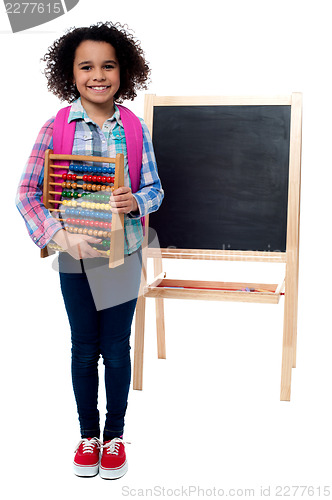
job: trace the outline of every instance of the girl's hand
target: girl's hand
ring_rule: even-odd
[[[101,256],[99,252],[91,247],[88,243],[100,243],[101,239],[97,238],[87,235],[75,234],[69,233],[64,230],[60,230],[54,235],[52,239],[76,260],[87,258],[99,257]]]
[[[138,207],[137,202],[130,188],[125,186],[114,190],[110,198],[110,204],[112,213],[123,213],[128,214],[126,213],[138,211]]]

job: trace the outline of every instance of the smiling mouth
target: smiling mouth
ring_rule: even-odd
[[[109,86],[88,86],[88,88],[98,92],[101,92],[106,90],[111,87]]]

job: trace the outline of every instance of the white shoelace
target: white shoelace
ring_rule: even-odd
[[[123,439],[119,438],[114,438],[109,442],[103,445],[102,447],[106,449],[106,453],[109,454],[113,454],[118,455],[118,454],[120,447],[120,443],[125,444],[132,444],[129,442],[125,442]]]
[[[82,443],[83,443],[83,453],[93,453],[95,445],[96,447],[100,449],[102,445],[98,438],[94,438],[90,439],[84,438],[80,440],[75,451],[76,454],[76,452]]]

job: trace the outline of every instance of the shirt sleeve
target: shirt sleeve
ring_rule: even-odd
[[[145,122],[141,119],[143,134],[143,140],[142,163],[139,188],[137,192],[133,194],[137,202],[139,212],[132,212],[128,214],[130,218],[141,218],[152,212],[157,211],[161,204],[164,197],[164,192],[162,188],[160,179],[158,174],[155,156],[151,138],[149,131]]]
[[[61,223],[53,217],[43,204],[42,199],[43,193],[44,167],[45,151],[52,148],[52,138],[54,117],[46,122],[41,129],[34,145],[30,156],[26,164],[22,175],[19,184],[16,197],[16,205],[24,220],[29,234],[33,242],[40,248],[44,248],[50,241],[56,232],[63,228]]]

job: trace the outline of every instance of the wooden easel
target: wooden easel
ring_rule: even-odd
[[[288,96],[264,97],[159,97],[147,94],[145,101],[145,120],[152,135],[154,106],[237,105],[284,105],[291,106],[288,199],[287,222],[287,239],[285,252],[257,252],[226,250],[161,249],[161,254],[152,249],[148,249],[148,217],[146,217],[146,228],[143,246],[143,259],[141,293],[137,303],[136,316],[135,347],[133,388],[142,391],[144,338],[145,312],[145,302],[147,297],[155,298],[156,310],[158,358],[166,359],[164,315],[164,298],[228,301],[238,301],[268,303],[278,303],[282,292],[285,297],[280,400],[290,402],[292,368],[296,366],[299,254],[300,188],[302,117],[302,93],[294,93]],[[284,263],[286,267],[285,279],[280,284],[238,283],[186,280],[167,280],[163,272],[162,265],[162,258],[230,260],[235,261],[267,262]],[[147,257],[153,257],[155,280],[147,285]],[[252,288],[259,291],[252,292],[241,291],[246,288]]]
[[[55,214],[60,210],[54,207],[59,204],[58,197],[59,193],[54,192],[54,181],[62,176],[58,174],[69,170],[68,166],[56,164],[56,161],[94,162],[103,163],[110,163],[115,165],[114,190],[124,185],[124,158],[123,154],[117,154],[115,158],[91,156],[53,154],[53,150],[46,150],[45,155],[44,180],[43,191],[43,202],[45,207]],[[109,259],[109,267],[114,268],[124,263],[124,214],[113,213],[112,218],[111,237]],[[41,258],[49,256],[53,251],[46,247],[41,250]],[[106,256],[106,252],[100,251],[101,256]]]

